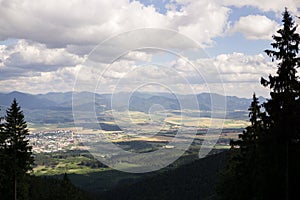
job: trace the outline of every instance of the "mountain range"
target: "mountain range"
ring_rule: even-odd
[[[28,121],[36,123],[43,123],[72,122],[72,104],[78,110],[84,111],[90,104],[94,104],[99,111],[103,111],[112,109],[117,110],[127,110],[138,111],[148,113],[153,105],[158,105],[163,108],[169,110],[176,110],[187,109],[204,111],[209,112],[211,108],[223,110],[226,109],[227,113],[232,117],[235,116],[238,118],[244,117],[251,102],[251,99],[245,98],[241,98],[234,96],[224,96],[213,93],[207,93],[182,95],[165,93],[140,93],[142,92],[128,93],[124,92],[113,94],[97,94],[89,92],[81,92],[77,93],[67,92],[52,92],[44,94],[30,94],[16,91],[8,93],[0,93],[0,104],[2,112],[1,115],[3,115],[3,110],[10,105],[15,97],[24,111]],[[73,96],[80,100],[73,102],[71,97]],[[259,97],[260,102],[264,102],[266,99],[262,97]],[[212,106],[212,100],[215,102]],[[237,113],[241,113],[240,117]]]

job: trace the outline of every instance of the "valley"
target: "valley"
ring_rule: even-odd
[[[32,172],[35,176],[61,178],[64,173],[69,174],[71,180],[78,187],[96,194],[100,194],[106,191],[126,184],[133,183],[143,178],[174,169],[189,163],[199,160],[199,152],[210,152],[205,156],[219,153],[230,148],[229,141],[236,138],[248,124],[247,115],[248,99],[241,99],[234,97],[229,97],[226,113],[215,111],[213,118],[208,96],[204,94],[198,96],[202,101],[198,106],[204,109],[197,110],[187,109],[178,109],[175,101],[164,94],[134,94],[135,104],[126,109],[121,104],[113,111],[108,104],[110,95],[102,95],[101,101],[97,102],[88,99],[77,107],[76,114],[80,116],[80,121],[73,121],[72,102],[71,93],[66,93],[39,95],[32,95],[14,92],[18,97],[26,115],[30,132],[29,139],[32,146],[35,159],[35,164]],[[154,152],[163,159],[171,159],[173,154],[178,151],[182,152],[180,158],[156,172],[138,174],[119,171],[139,167],[150,167],[154,164],[143,157],[148,153]],[[112,144],[126,152],[135,154],[133,156],[112,151],[108,148],[101,148],[108,143]],[[95,120],[91,120],[89,113],[85,110],[91,102],[95,104]],[[1,94],[0,104],[5,107],[11,94]],[[111,159],[116,161],[109,166],[101,161]],[[185,149],[181,149],[181,144],[191,143]],[[164,166],[163,162],[156,160],[156,165]],[[81,95],[89,97],[93,94],[82,93]],[[215,116],[225,116],[225,118],[219,118]],[[40,105],[45,106],[43,110]],[[163,105],[162,108],[156,105]],[[101,147],[99,151],[96,147]]]

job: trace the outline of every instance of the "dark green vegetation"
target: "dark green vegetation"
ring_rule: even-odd
[[[219,172],[223,169],[227,153],[223,152],[212,155],[200,160],[195,158],[184,157],[174,163],[166,168],[155,172],[143,174],[134,174],[117,171],[112,169],[92,173],[82,174],[68,174],[68,176],[72,182],[78,187],[88,192],[95,198],[104,200],[117,199],[187,199],[215,199],[215,189]],[[59,186],[60,182],[64,175],[56,175],[54,176],[44,176],[37,179],[40,181],[46,181],[50,184],[54,183]],[[39,190],[37,186],[34,190]]]
[[[1,124],[2,127],[0,131],[0,170],[1,168],[0,177],[0,190],[2,198],[7,199],[28,199],[28,185],[26,181],[27,172],[32,169],[33,159],[31,151],[31,146],[29,146],[29,141],[25,138],[28,134],[27,124],[24,120],[24,116],[15,98],[12,103],[10,108],[6,110],[6,115],[4,124]]]
[[[198,160],[198,154],[200,146],[199,141],[196,140],[186,152],[185,154],[176,161],[165,168],[157,172],[142,174],[136,174],[121,172],[107,167],[93,157],[89,152],[76,150],[64,152],[44,153],[36,154],[35,159],[35,165],[37,165],[34,174],[39,176],[56,178],[61,179],[61,174],[67,172],[70,178],[75,185],[85,190],[94,195],[98,195],[103,192],[126,184],[130,184],[140,180],[145,177],[152,176],[158,173],[159,174],[163,172],[172,170],[184,165]],[[129,148],[132,150],[137,150],[139,152],[143,152],[148,149],[148,143],[146,142],[135,142],[122,142],[122,148]],[[224,150],[215,149],[210,154],[215,154]],[[142,157],[144,154],[138,154]],[[125,162],[123,166],[127,166]],[[129,146],[135,147],[133,149]]]
[[[221,199],[236,200],[265,199],[299,199],[300,161],[300,120],[299,116],[300,110],[300,81],[297,75],[297,69],[300,65],[300,59],[298,56],[300,37],[296,30],[297,26],[294,25],[293,19],[287,9],[283,14],[283,27],[277,31],[277,35],[273,36],[274,42],[271,44],[274,50],[266,50],[267,55],[278,62],[278,69],[276,75],[270,75],[268,80],[261,78],[262,85],[269,88],[271,98],[261,105],[254,94],[252,103],[249,109],[249,115],[251,124],[240,136],[240,140],[232,142],[231,160],[230,159],[219,188],[219,192]]]
[[[62,178],[58,179],[43,177],[39,177],[31,176],[27,178],[27,182],[29,186],[29,195],[28,195],[30,200],[92,200],[93,198],[86,192],[77,188],[73,185],[69,179],[67,174],[64,174]]]
[[[48,175],[46,176],[53,175],[64,174],[65,172],[70,173],[85,174],[93,172],[102,171],[108,168],[99,161],[94,158],[88,151],[72,150],[67,151],[50,153],[43,153],[35,154],[34,173],[36,175]]]
[[[215,191],[216,183],[218,179],[218,175],[224,166],[226,156],[226,152],[218,154],[212,155],[206,158],[172,169],[156,173],[155,175],[144,178],[132,184],[124,184],[110,191],[101,194],[99,199],[116,200],[127,200],[125,199],[140,200],[153,199],[162,200],[166,199],[171,200],[194,199],[209,200],[216,199]]]
[[[23,200],[50,200],[54,199],[58,200],[77,199],[77,200],[90,199],[85,193],[78,189],[71,183],[66,174],[64,175],[63,180],[47,179],[30,176],[29,173],[32,169],[34,160],[28,140],[26,137],[28,133],[27,125],[24,119],[24,116],[22,111],[15,98],[10,108],[6,110],[6,115],[3,119],[1,116],[0,131],[0,194],[1,200],[10,200],[14,199]],[[88,164],[87,162],[82,164]]]

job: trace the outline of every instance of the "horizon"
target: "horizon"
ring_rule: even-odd
[[[165,92],[153,92],[147,91],[143,92],[143,91],[141,92],[133,92],[132,94],[136,93],[143,94],[158,94],[156,95],[162,94],[179,95],[185,96],[186,95],[193,95],[210,94],[208,95],[214,94],[223,96],[221,95],[223,94],[215,93],[203,92],[192,94],[188,93],[190,94],[170,93],[172,94]],[[55,92],[37,93],[30,93],[14,90],[16,91],[5,92],[1,92],[0,90],[0,94],[4,94],[6,95],[14,93],[18,93],[32,95],[41,95],[54,94],[58,94],[75,93],[73,92],[75,91],[69,91]],[[79,92],[75,92],[76,93],[92,93],[100,95],[108,95],[124,93],[132,93],[130,92],[126,92],[108,93],[97,93],[89,91],[81,91]],[[234,97],[248,99],[252,99],[253,94],[249,97],[244,97],[232,95],[225,95],[225,97]],[[256,96],[259,98],[264,98],[266,99],[270,97],[260,96]]]

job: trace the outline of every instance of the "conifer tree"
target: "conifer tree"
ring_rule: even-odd
[[[5,140],[6,140],[4,132],[3,119],[4,119],[1,115],[0,117],[0,193],[2,193],[5,183],[5,164],[6,156],[4,148],[5,148]]]
[[[260,111],[259,103],[254,95],[249,114],[251,125],[247,127],[243,133],[239,136],[239,140],[231,142],[233,147],[240,147],[232,152],[233,155],[229,162],[229,166],[224,176],[220,192],[221,199],[299,199],[300,161],[300,117],[298,116],[300,112],[300,82],[296,72],[300,62],[298,55],[300,37],[296,30],[293,19],[287,9],[284,10],[282,22],[283,22],[283,27],[277,31],[277,34],[273,36],[274,42],[271,44],[274,50],[266,50],[267,55],[277,62],[278,68],[275,75],[269,75],[268,79],[261,78],[261,84],[270,89],[270,98],[263,104],[264,112]],[[231,184],[234,186],[227,186]]]
[[[257,97],[253,93],[253,99],[249,108],[249,117],[250,125],[246,127],[242,134],[239,134],[239,139],[235,141],[232,140],[230,143],[232,147],[231,152],[226,169],[224,173],[218,189],[221,196],[221,199],[228,200],[252,199],[256,187],[255,184],[255,178],[257,174],[257,143],[258,139],[263,129],[261,117],[260,105]]]
[[[271,189],[266,194],[265,198],[269,198],[268,194],[275,190],[283,192],[277,192],[276,197],[288,199],[292,191],[297,191],[293,187],[298,180],[295,180],[295,176],[299,178],[299,171],[295,168],[299,168],[300,122],[299,114],[300,112],[300,85],[299,78],[297,75],[297,69],[300,63],[300,59],[298,56],[300,37],[296,31],[297,27],[294,23],[293,19],[286,8],[283,14],[283,27],[277,31],[278,34],[273,36],[274,42],[271,44],[274,50],[268,50],[264,51],[274,60],[277,60],[278,64],[278,69],[275,76],[270,75],[268,80],[262,78],[261,82],[265,87],[269,87],[271,99],[270,99],[265,103],[263,105],[266,111],[265,123],[268,128],[264,140],[266,141],[264,151],[262,152],[270,161],[264,165],[266,178],[270,181],[264,185],[265,190]],[[267,185],[272,183],[272,189]]]
[[[2,162],[3,168],[5,172],[5,176],[4,180],[6,181],[4,185],[1,189],[6,191],[2,194],[5,194],[8,199],[26,199],[29,197],[26,197],[28,191],[27,190],[25,181],[28,170],[29,171],[32,169],[33,159],[30,145],[28,139],[25,137],[29,134],[28,132],[27,125],[24,119],[24,115],[20,107],[14,98],[10,108],[6,112],[5,122],[3,126],[2,136],[1,147],[4,157]]]

